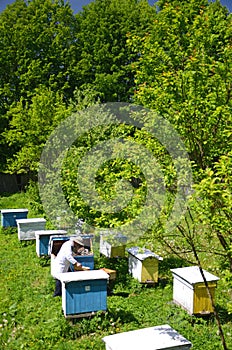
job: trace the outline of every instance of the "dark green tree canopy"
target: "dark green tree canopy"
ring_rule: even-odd
[[[74,15],[69,4],[61,0],[33,0],[26,2],[22,0],[17,0],[0,14],[0,120],[1,148],[0,161],[3,169],[7,158],[11,158],[14,153],[20,151],[20,144],[11,139],[9,149],[9,139],[23,129],[29,131],[27,123],[18,125],[15,120],[11,122],[14,114],[9,111],[20,103],[22,109],[25,104],[27,111],[40,86],[61,94],[67,106],[71,99],[75,99],[75,90],[85,98],[88,94],[98,97],[104,102],[111,101],[128,100],[132,94],[133,74],[129,64],[136,59],[136,55],[132,54],[126,43],[128,33],[144,34],[151,20],[153,10],[147,1],[125,0],[119,2],[115,0],[98,0],[89,4],[82,12]],[[8,137],[5,131],[14,127],[14,133],[10,131]],[[48,115],[48,124],[51,118]]]

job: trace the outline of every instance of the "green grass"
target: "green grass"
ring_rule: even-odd
[[[39,215],[34,209],[31,205],[30,198],[27,193],[23,192],[18,192],[20,193],[10,194],[5,194],[0,196],[0,209],[21,209],[19,208],[27,209],[29,210],[28,215],[29,218],[38,217]]]
[[[2,229],[0,235],[0,349],[14,350],[25,349],[39,350],[43,349],[72,350],[92,349],[97,350],[106,349],[101,337],[119,332],[123,332],[140,328],[164,324],[168,324],[193,343],[193,350],[201,350],[204,343],[204,350],[218,350],[222,348],[215,321],[213,317],[205,318],[192,317],[172,302],[172,279],[169,268],[181,266],[182,262],[174,257],[165,257],[164,261],[160,263],[160,282],[154,287],[145,287],[128,275],[127,270],[127,258],[109,260],[100,256],[97,250],[95,254],[95,268],[105,267],[117,269],[117,278],[113,294],[107,298],[108,310],[104,315],[100,313],[91,318],[79,319],[73,322],[65,319],[62,311],[61,298],[53,298],[54,282],[50,274],[50,259],[36,257],[35,241],[19,242],[16,230],[8,230]],[[228,348],[232,349],[232,317],[226,312],[226,304],[228,297],[226,286],[220,279],[216,293],[216,300]],[[21,207],[25,207],[22,202],[16,200],[17,195],[14,199]],[[7,203],[1,199],[0,203]]]

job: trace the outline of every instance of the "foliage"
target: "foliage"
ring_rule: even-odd
[[[27,3],[23,0],[18,0],[13,4],[9,5],[0,15],[0,36],[1,40],[0,51],[0,134],[6,129],[8,129],[11,118],[11,114],[6,114],[8,110],[12,107],[15,113],[15,108],[22,109],[25,104],[28,104],[25,113],[26,115],[30,104],[30,99],[36,94],[34,89],[39,89],[41,85],[64,96],[69,99],[76,85],[70,72],[78,54],[77,42],[75,41],[76,25],[76,21],[69,5],[60,0],[41,0],[43,1],[34,0]],[[1,167],[4,169],[5,162],[7,157],[17,150],[7,147],[5,139],[2,137],[1,142],[2,152],[0,156]],[[17,143],[18,135],[15,140],[12,140],[13,144]],[[27,125],[23,124],[23,131],[27,129]],[[35,138],[32,143],[36,144]]]
[[[231,124],[231,90],[230,86],[232,57],[231,44],[231,17],[219,2],[197,1],[174,1],[159,1],[160,9],[149,33],[142,38],[138,36],[131,36],[128,40],[128,45],[132,46],[139,56],[139,60],[133,64],[135,75],[136,89],[134,99],[137,103],[154,109],[169,120],[183,138],[191,159],[195,162],[198,168],[205,168],[230,150],[227,140]]]
[[[33,218],[33,217],[37,217],[41,214],[36,208],[31,206],[31,197],[30,193],[26,192],[19,192],[21,193],[10,194],[4,193],[6,194],[1,194],[0,199],[0,209],[10,209],[14,208],[15,209],[19,209],[23,208],[28,209],[28,217]]]
[[[195,208],[198,219],[207,232],[206,237],[207,235],[209,241],[216,236],[219,243],[224,252],[224,257],[227,259],[228,267],[232,273],[232,259],[231,250],[232,238],[231,234],[232,206],[232,155],[230,151],[228,154],[221,157],[219,161],[215,164],[213,169],[207,169],[204,173],[204,177],[195,187],[196,190],[195,197],[197,201]]]
[[[35,95],[31,98],[31,103],[22,98],[16,105],[11,107],[7,114],[10,121],[10,129],[4,133],[5,139],[14,151],[12,158],[8,158],[8,169],[13,173],[32,173],[37,171],[41,153],[48,137],[52,131],[59,123],[63,119],[71,113],[71,109],[66,107],[61,96],[57,93],[52,92],[51,90],[42,86],[35,90]]]
[[[149,24],[154,9],[145,1],[125,0],[119,2],[115,0],[98,0],[90,4],[80,13],[74,16],[68,3],[61,0],[33,0],[28,3],[22,0],[18,0],[0,14],[0,35],[1,39],[0,60],[0,127],[1,143],[0,164],[3,171],[16,171],[23,172],[36,169],[43,141],[31,128],[40,125],[38,111],[35,112],[35,100],[41,90],[48,91],[47,100],[51,93],[58,94],[62,105],[76,105],[77,92],[83,96],[87,94],[94,98],[96,102],[99,98],[104,102],[109,101],[128,100],[133,79],[133,74],[130,69],[129,63],[136,58],[126,45],[126,36],[128,32],[144,32]],[[52,121],[51,110],[47,111],[47,106],[43,106],[44,113],[49,113],[47,120],[42,114],[43,127],[50,130],[56,126],[56,120]],[[54,98],[50,96],[51,109],[56,109]],[[30,150],[30,159],[26,160],[26,151],[28,145]],[[5,163],[10,158],[10,170]],[[5,139],[3,130],[7,130],[7,135]],[[30,136],[27,144],[24,139]]]
[[[76,22],[69,5],[60,0],[41,0],[43,1],[34,0],[27,3],[22,0],[17,0],[15,3],[7,7],[0,15],[1,47],[1,107],[7,110],[11,104],[19,101],[21,97],[27,97],[34,94],[34,89],[43,85],[61,93],[70,88],[71,82],[68,80],[71,60],[77,55],[78,50],[75,43]]]
[[[133,82],[133,75],[130,69],[129,64],[137,58],[126,45],[127,33],[136,33],[140,35],[148,30],[154,11],[147,1],[127,0],[118,1],[116,0],[96,0],[85,7],[81,12],[77,14],[77,19],[80,26],[80,30],[78,34],[78,39],[82,48],[80,60],[76,66],[75,71],[77,77],[80,83],[78,85],[83,89],[92,86],[94,90],[98,92],[102,102],[113,101],[128,101],[131,94],[131,89]]]
[[[72,123],[72,131],[76,127],[77,138],[63,159],[63,153],[59,150],[54,158],[53,165],[48,166],[46,172],[48,179],[53,170],[53,178],[48,189],[43,195],[48,198],[48,191],[50,202],[54,201],[60,204],[62,200],[59,196],[59,187],[56,183],[58,164],[62,165],[59,181],[62,185],[63,194],[76,217],[82,218],[91,225],[95,227],[117,227],[132,222],[139,214],[143,208],[148,191],[153,192],[151,188],[155,182],[157,192],[162,192],[162,186],[156,179],[161,177],[159,172],[161,168],[167,191],[167,195],[165,199],[169,204],[169,210],[173,199],[168,193],[175,193],[177,185],[176,170],[171,158],[164,148],[145,128],[137,129],[132,125],[121,123],[115,125],[107,106],[95,105],[75,115],[75,123]],[[103,120],[101,126],[93,127],[91,123],[93,116],[97,120]],[[57,210],[58,206],[51,203],[49,207],[49,214],[54,217],[53,212]],[[152,161],[158,158],[160,162],[159,167],[152,166]],[[155,209],[154,201],[148,205],[153,214]],[[140,115],[141,126],[146,120],[146,116]],[[144,152],[145,146],[150,152]],[[160,199],[157,195],[157,207]],[[50,149],[54,149],[52,141]],[[57,160],[60,153],[61,155],[60,161]],[[94,150],[93,157],[90,150]],[[96,193],[95,197],[91,197],[93,193]],[[118,143],[117,140],[124,140]],[[87,128],[90,123],[91,128]]]

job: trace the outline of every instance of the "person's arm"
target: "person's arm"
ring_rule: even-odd
[[[70,242],[69,249],[67,249],[66,254],[66,258],[70,263],[74,265],[74,270],[76,271],[89,270],[89,268],[84,266],[80,263],[76,261],[76,258],[75,260],[72,254],[72,246]]]

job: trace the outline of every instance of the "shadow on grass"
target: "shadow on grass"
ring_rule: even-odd
[[[2,233],[0,234],[9,235],[16,234],[17,236],[17,228],[15,227],[2,227],[0,232]]]
[[[81,314],[77,315],[77,317],[73,317],[73,318],[69,320],[71,321],[72,325],[78,325],[83,329],[79,329],[80,333],[79,335],[83,334],[87,334],[92,331],[96,331],[96,329],[102,329],[100,330],[108,329],[113,324],[117,325],[118,323],[123,324],[134,322],[137,322],[137,320],[132,312],[127,311],[117,308],[112,308],[105,311],[98,311],[95,313],[87,315]],[[86,321],[90,322],[86,326]]]
[[[171,273],[170,270],[171,269],[184,267],[186,266],[186,262],[185,260],[180,258],[176,256],[171,256],[167,258],[165,258],[161,263],[160,261],[159,268],[159,273],[161,276],[166,275]]]
[[[232,314],[229,314],[227,309],[220,305],[217,305],[216,308],[217,311],[221,322],[223,324],[225,324],[229,322],[232,322]]]

